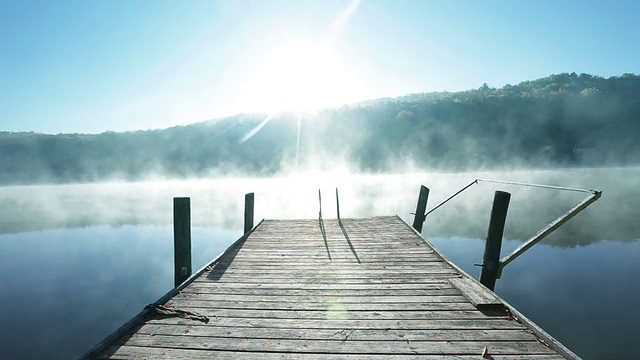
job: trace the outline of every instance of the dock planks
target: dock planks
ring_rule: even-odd
[[[398,217],[377,217],[365,219],[342,219],[342,228],[337,220],[324,220],[325,241],[318,220],[265,220],[166,303],[169,308],[186,310],[209,317],[208,323],[179,317],[146,314],[144,320],[135,322],[85,357],[102,359],[149,358],[194,359],[213,358],[230,359],[292,359],[302,357],[312,359],[413,359],[421,356],[458,359],[479,359],[486,346],[492,359],[552,359],[575,358],[573,354],[519,314],[514,317],[514,309],[442,257],[434,248]]]

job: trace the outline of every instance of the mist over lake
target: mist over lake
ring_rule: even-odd
[[[173,287],[172,197],[191,196],[194,270],[206,264],[241,235],[244,193],[256,192],[255,218],[318,218],[318,188],[323,192],[323,217],[335,217],[335,187],[339,187],[341,217],[360,217],[397,214],[410,223],[421,183],[431,189],[429,208],[478,177],[602,190],[603,198],[505,268],[502,278],[497,283],[496,292],[583,358],[623,357],[633,351],[629,346],[639,314],[626,311],[640,295],[640,287],[632,285],[628,276],[640,270],[636,259],[640,252],[640,212],[636,207],[640,194],[634,187],[640,167],[447,173],[411,173],[376,175],[339,172],[298,173],[287,176],[260,178],[229,178],[53,185],[11,186],[0,188],[0,272],[6,290],[0,296],[4,308],[1,358],[74,358],[81,354]],[[480,182],[428,216],[422,234],[464,270],[477,277],[480,269],[472,265],[481,261],[493,193],[498,189],[512,193],[502,254],[506,255],[530,236],[584,198],[587,194]]]

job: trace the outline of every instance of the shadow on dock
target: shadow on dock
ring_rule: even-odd
[[[319,225],[320,229],[324,242],[325,247],[329,261],[332,261],[331,253],[330,252],[328,243],[326,235],[326,231],[324,226],[324,222],[321,216],[319,219]]]
[[[221,258],[219,262],[214,265],[208,275],[207,274],[207,279],[217,281],[224,276],[225,273],[228,268],[233,262],[238,253],[240,252],[246,241],[248,237],[246,233],[243,239],[236,243],[233,248],[229,249],[229,252],[225,254],[225,256]]]
[[[351,251],[355,257],[358,263],[361,263],[361,260],[360,260],[356,251],[353,246],[351,241],[345,228],[341,220],[339,220],[339,225],[345,238],[346,239]]]

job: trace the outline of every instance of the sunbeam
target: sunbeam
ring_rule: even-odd
[[[260,131],[276,114],[277,113],[271,113],[257,126],[244,136],[239,142],[239,143],[243,143],[250,139]]]
[[[340,14],[333,22],[330,27],[325,37],[325,42],[330,46],[334,43],[338,36],[340,31],[344,25],[357,9],[361,2],[361,0],[353,0]]]

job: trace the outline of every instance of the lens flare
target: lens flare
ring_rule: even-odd
[[[340,321],[349,320],[349,312],[344,305],[343,305],[338,301],[327,301],[327,309],[325,318],[328,320]]]

